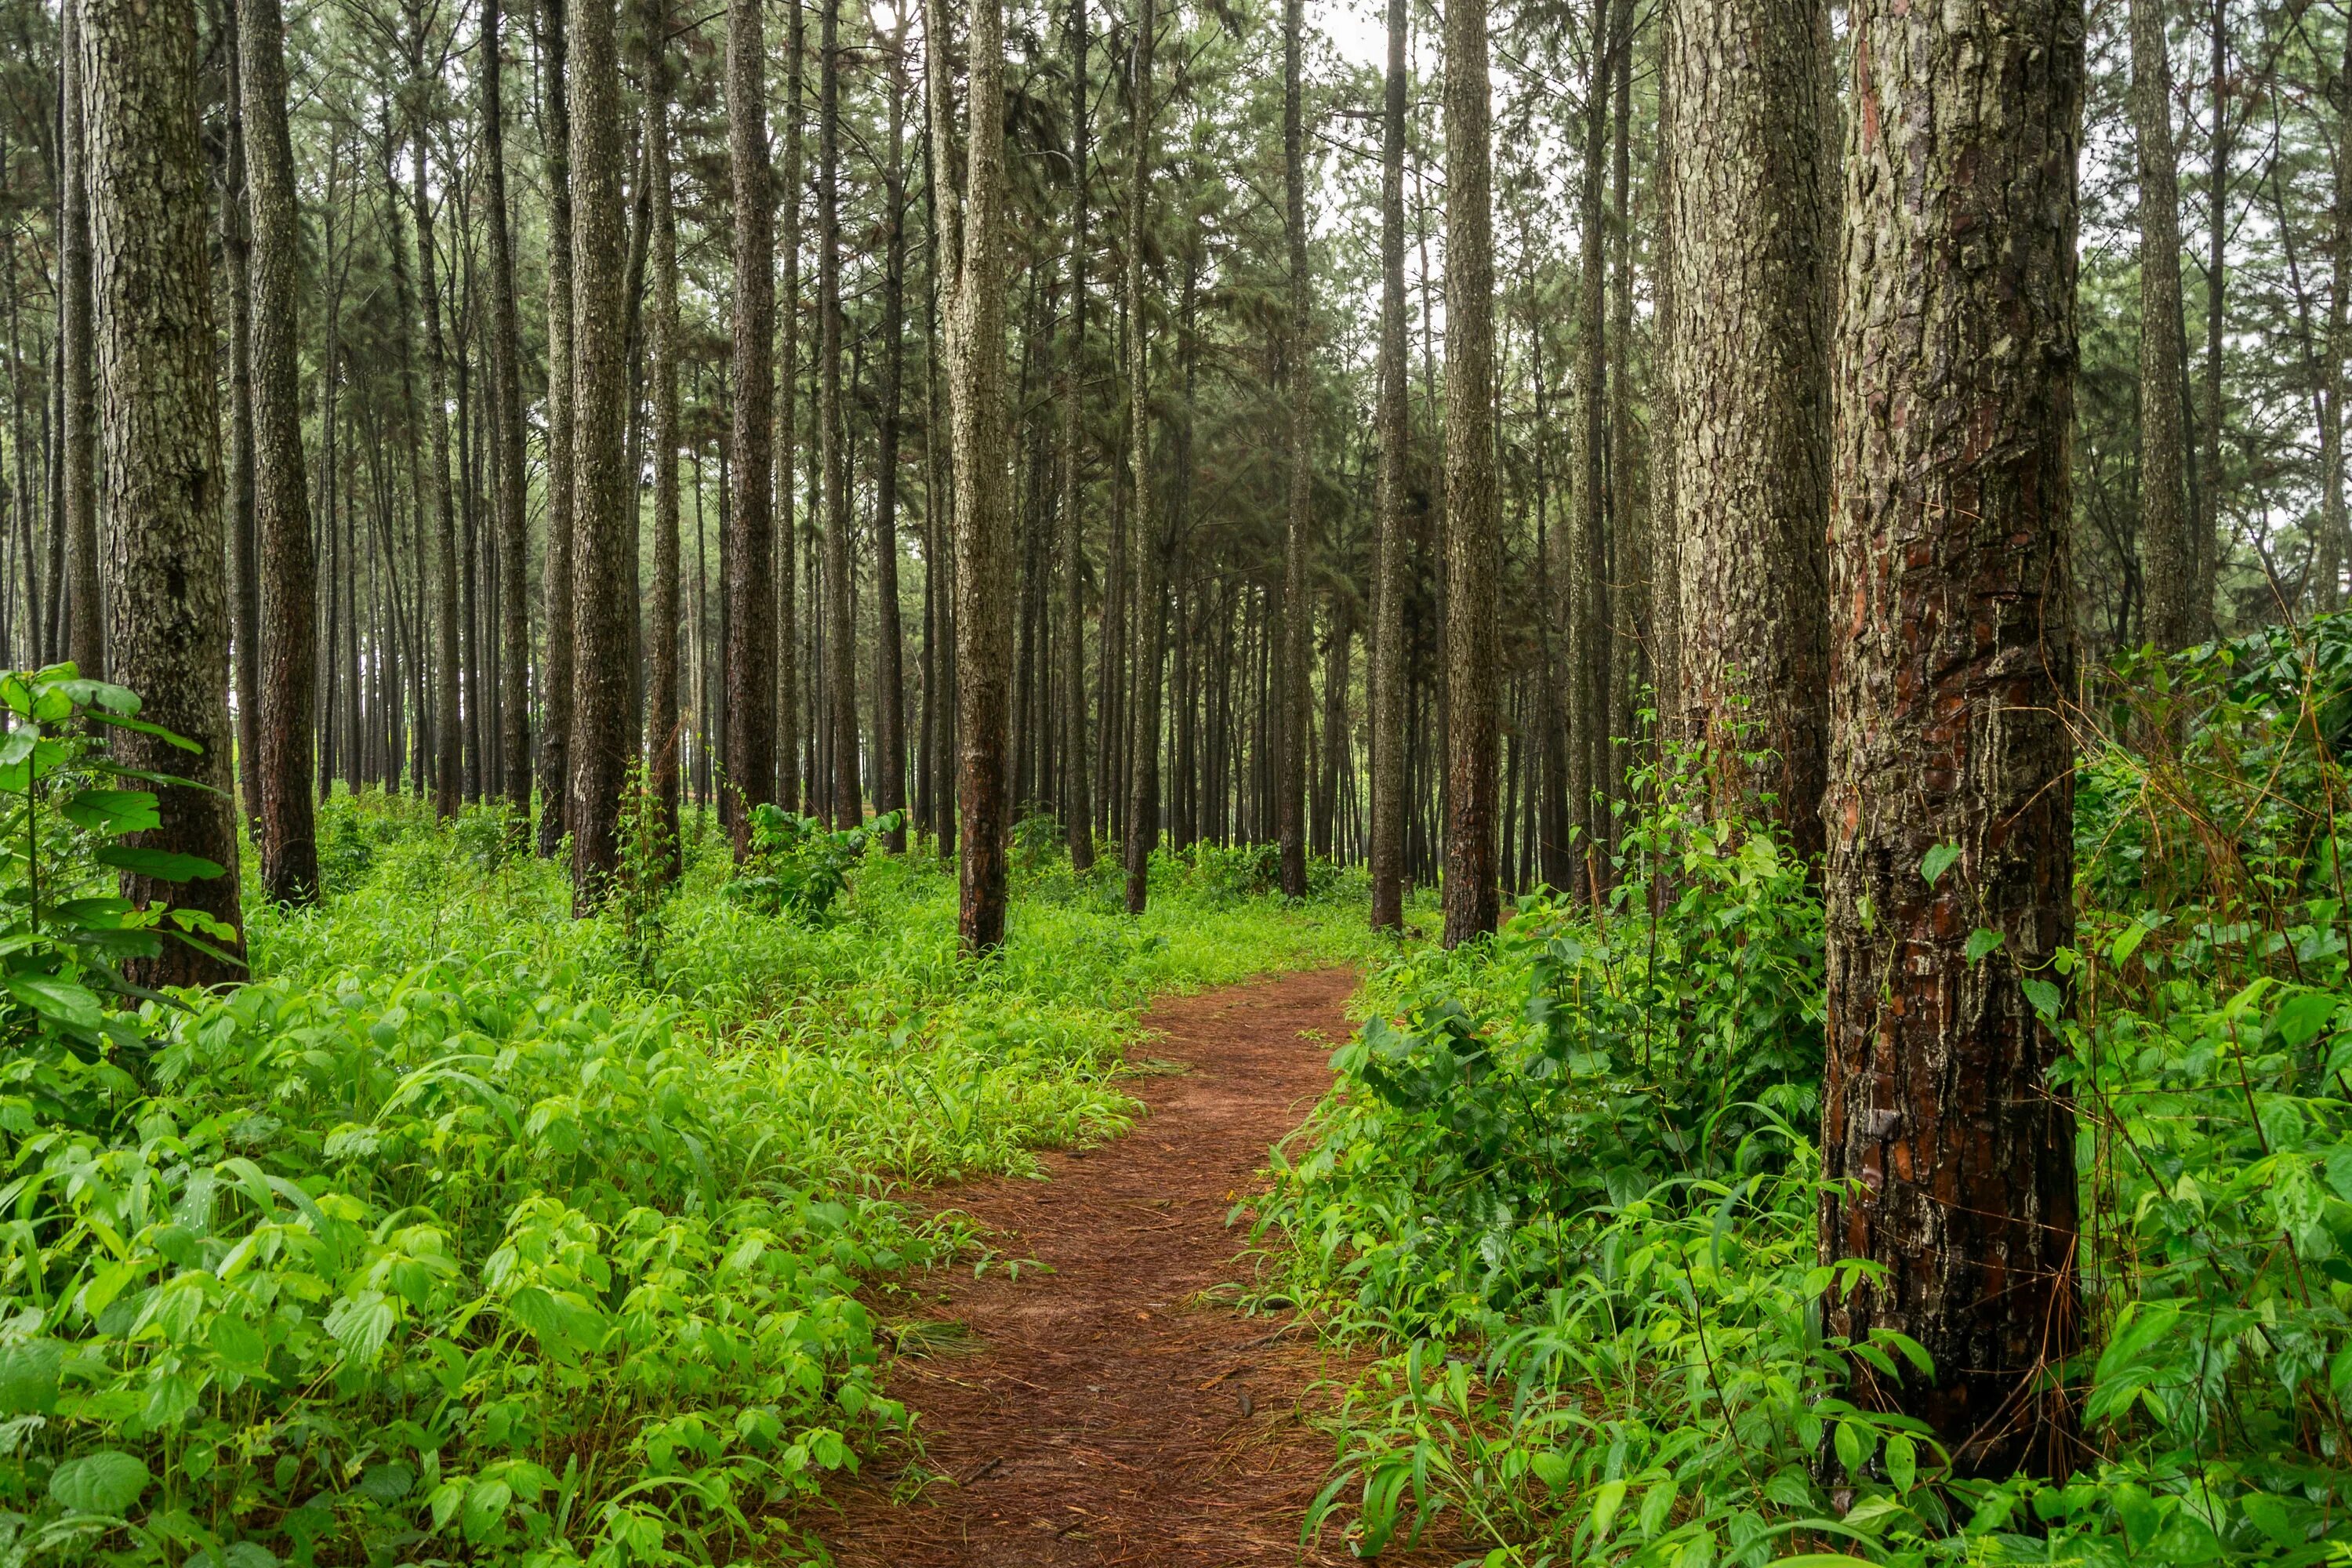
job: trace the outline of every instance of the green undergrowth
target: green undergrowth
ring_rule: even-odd
[[[1138,1111],[1118,1079],[1148,998],[1276,969],[1372,957],[1354,906],[1253,898],[1214,854],[1157,867],[1151,913],[1121,915],[1114,873],[1082,879],[1050,861],[1022,869],[1003,952],[978,965],[956,953],[953,878],[929,857],[866,856],[824,920],[768,916],[725,894],[730,868],[715,837],[694,834],[674,893],[623,899],[624,913],[575,922],[556,868],[505,850],[505,823],[487,810],[438,828],[411,803],[372,795],[323,809],[321,908],[250,913],[256,979],[229,994],[142,1006],[137,1053],[87,1048],[62,1099],[16,1072],[0,1108],[0,1563],[667,1563],[790,1559],[781,1508],[909,1424],[883,1384],[877,1310],[895,1277],[949,1261],[975,1239],[892,1201],[900,1184],[1033,1170],[1034,1149],[1115,1136]]]
[[[1372,1554],[1443,1521],[1493,1564],[2167,1563],[2352,1563],[2352,989],[2337,823],[2352,823],[2336,750],[2352,704],[2352,625],[2327,623],[2303,644],[2280,633],[2139,671],[2078,777],[2078,941],[2048,973],[2013,975],[2061,1041],[2054,1078],[2078,1115],[2084,1349],[2061,1371],[2081,1405],[2088,1452],[2071,1478],[1955,1479],[1930,1432],[1843,1400],[1857,1359],[1885,1377],[1917,1375],[1925,1352],[1895,1335],[1853,1346],[1822,1334],[1820,1301],[1868,1272],[1816,1254],[1823,969],[1820,903],[1802,869],[1760,826],[1706,821],[1696,757],[1635,782],[1658,805],[1628,819],[1617,895],[1600,910],[1530,899],[1493,942],[1447,954],[1407,955],[1370,975],[1334,1094],[1276,1163],[1277,1192],[1260,1220],[1268,1304],[1306,1306],[1331,1332],[1377,1352],[1335,1422],[1339,1460],[1308,1523]],[[1976,962],[2004,963],[1995,942],[1971,941]]]

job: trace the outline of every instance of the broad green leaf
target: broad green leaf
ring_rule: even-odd
[[[152,792],[93,788],[78,791],[60,809],[68,821],[86,829],[121,835],[150,830],[160,826],[161,821],[156,797]]]
[[[1912,1489],[1916,1474],[1916,1443],[1906,1435],[1897,1433],[1889,1437],[1886,1446],[1886,1467],[1889,1478],[1899,1491],[1907,1492]]]
[[[1940,843],[1931,847],[1923,858],[1920,868],[1922,876],[1931,887],[1938,883],[1941,877],[1961,858],[1962,848],[1956,844]]]
[[[76,983],[44,974],[28,973],[6,974],[5,984],[11,994],[44,1016],[78,1028],[95,1028],[101,1021],[102,1010],[98,997],[87,988]]]
[[[67,1461],[55,1471],[49,1482],[49,1494],[70,1511],[120,1517],[139,1500],[152,1480],[147,1466],[136,1457],[115,1450],[101,1449]]]
[[[1965,960],[1972,967],[2001,945],[2005,939],[2004,933],[1986,928],[1979,927],[1972,931],[1966,944]]]
[[[2021,981],[2022,988],[2029,1003],[2045,1023],[2055,1022],[2063,1006],[2063,995],[2055,984],[2037,976],[2030,976]]]
[[[93,858],[100,863],[131,873],[170,882],[209,879],[224,875],[224,867],[200,857],[139,847],[110,845],[96,849]]]
[[[0,1415],[45,1415],[56,1409],[64,1348],[57,1340],[39,1339],[11,1344],[0,1349]]]

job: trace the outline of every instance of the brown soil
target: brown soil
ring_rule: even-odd
[[[813,1525],[844,1568],[1213,1567],[1351,1562],[1337,1528],[1302,1554],[1299,1525],[1333,1458],[1332,1444],[1306,1417],[1329,1393],[1315,1384],[1339,1371],[1299,1324],[1219,1306],[1220,1287],[1248,1275],[1244,1233],[1226,1219],[1255,1190],[1270,1144],[1295,1128],[1329,1082],[1326,1058],[1349,1028],[1342,1011],[1354,977],[1336,971],[1288,976],[1161,1004],[1144,1021],[1162,1037],[1137,1054],[1184,1068],[1132,1081],[1150,1112],[1129,1136],[1096,1150],[1045,1155],[1051,1181],[994,1180],[937,1196],[993,1231],[1000,1254],[1047,1267],[936,1276],[940,1331],[908,1335],[891,1385],[916,1410],[922,1453],[900,1467],[885,1456]]]

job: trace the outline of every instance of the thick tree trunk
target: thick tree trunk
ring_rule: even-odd
[[[1162,541],[1150,480],[1149,336],[1144,322],[1144,249],[1147,238],[1151,166],[1153,55],[1157,25],[1156,0],[1139,0],[1130,87],[1132,169],[1127,222],[1124,290],[1128,321],[1126,371],[1129,395],[1127,455],[1131,492],[1134,574],[1135,677],[1124,858],[1127,910],[1139,916],[1147,907],[1149,861],[1158,840],[1160,668],[1163,635]]]
[[[492,361],[491,422],[497,473],[496,561],[500,589],[499,632],[499,792],[507,804],[510,841],[519,848],[529,835],[530,805],[528,606],[523,586],[528,548],[520,332],[505,166],[500,0],[482,0],[482,110],[488,220]]]
[[[1088,153],[1090,89],[1086,0],[1070,0],[1072,219],[1068,267],[1071,299],[1067,343],[1062,354],[1060,395],[1063,403],[1061,521],[1066,633],[1063,645],[1063,817],[1074,871],[1087,872],[1095,862],[1092,781],[1089,773],[1084,626],[1083,426],[1077,384],[1079,361],[1084,352],[1087,298]]]
[[[541,688],[541,710],[539,784],[541,813],[538,839],[539,853],[551,858],[568,830],[573,626],[573,419],[572,204],[565,10],[569,0],[541,0],[541,112],[550,204],[547,224],[548,429],[545,474],[547,520],[542,576],[543,635]]]
[[[97,423],[110,509],[112,641],[121,657],[114,675],[143,699],[142,717],[199,745],[194,757],[150,735],[115,731],[111,749],[124,764],[192,778],[194,784],[158,787],[159,826],[139,837],[144,847],[202,857],[224,868],[222,876],[176,886],[126,874],[124,897],[201,910],[221,924],[207,940],[232,956],[242,948],[227,694],[228,639],[205,162],[199,141],[199,66],[193,0],[79,0],[76,73],[86,86],[95,385],[104,388]],[[240,965],[169,938],[161,956],[130,966],[133,978],[149,984],[207,984],[238,979]]]
[[[1371,886],[1370,922],[1377,929],[1401,929],[1406,816],[1404,736],[1407,681],[1404,662],[1403,601],[1406,586],[1408,452],[1403,192],[1406,100],[1407,0],[1389,0],[1383,119],[1381,246],[1382,285],[1376,420],[1381,447],[1370,684],[1370,791],[1369,858]]]
[[[1779,820],[1801,855],[1821,852],[1827,712],[1825,518],[1828,507],[1830,248],[1834,214],[1825,182],[1822,94],[1829,90],[1826,38],[1814,0],[1771,0],[1754,15],[1699,5],[1682,8],[1667,58],[1673,155],[1675,459],[1680,592],[1679,709],[1690,737],[1706,744],[1728,811],[1755,810]]]
[[[734,201],[731,498],[726,584],[730,611],[726,657],[728,731],[724,752],[730,783],[745,806],[767,801],[773,784],[776,657],[771,570],[773,544],[772,424],[774,402],[773,367],[774,290],[769,153],[765,121],[765,49],[761,0],[729,0],[726,55],[726,100]],[[732,820],[737,858],[749,850],[750,814],[740,809]]]
[[[2140,233],[2140,309],[2139,529],[2145,586],[2145,636],[2164,650],[2178,650],[2200,639],[2199,549],[2184,493],[2184,331],[2180,287],[2178,171],[2171,124],[2165,0],[2132,0],[2130,10],[2131,68],[2130,103],[2137,152]]]
[[[969,90],[966,151],[959,156],[951,105],[945,0],[926,0],[926,78],[936,166],[934,262],[947,286],[943,301],[957,516],[954,536],[957,738],[960,752],[956,804],[961,816],[960,932],[966,952],[990,953],[1003,942],[1005,913],[1009,804],[1007,768],[1013,540],[1005,470],[1004,368],[1005,339],[1002,273],[1004,219],[1004,43],[1000,0],[971,0],[968,39]],[[959,165],[963,167],[961,202],[954,200]]]
[[[1497,920],[1496,785],[1500,658],[1496,601],[1501,550],[1495,458],[1495,390],[1489,81],[1486,0],[1446,0],[1444,22],[1445,290],[1447,322],[1445,453],[1446,655],[1451,702],[1447,738],[1450,785],[1444,885],[1444,942],[1448,947],[1492,934]]]
[[[645,742],[662,838],[659,849],[667,875],[674,880],[683,870],[679,833],[679,647],[680,540],[678,447],[680,437],[678,365],[681,353],[676,221],[671,186],[669,100],[671,68],[666,44],[656,42],[647,72],[646,165],[649,189],[651,305],[647,339],[652,417],[655,558],[647,653],[649,666]],[[644,10],[648,38],[660,40],[668,22],[664,0],[646,0]]]
[[[574,913],[592,914],[602,903],[618,860],[618,809],[629,758],[630,610],[625,595],[632,486],[624,470],[627,387],[625,299],[625,242],[621,181],[623,117],[615,32],[615,0],[573,0],[569,6],[569,81],[572,211],[574,548],[573,684],[570,793]]]
[[[876,809],[879,814],[904,813],[907,791],[904,664],[898,577],[898,521],[900,413],[904,363],[904,287],[906,262],[904,137],[905,80],[904,28],[883,47],[889,76],[888,146],[885,195],[887,229],[883,311],[883,371],[877,449],[876,554]],[[884,837],[887,848],[903,854],[908,837],[902,824]]]
[[[818,180],[819,442],[824,510],[827,695],[833,766],[827,815],[837,827],[853,827],[863,819],[863,802],[859,776],[849,506],[842,367],[841,247],[839,220],[840,95],[839,0],[820,0],[819,175]]]
[[[2001,8],[1959,0],[1934,13],[1867,0],[1853,13],[1854,82],[1847,141],[1843,291],[1834,373],[1831,790],[1826,803],[1829,975],[1820,1256],[1882,1263],[1885,1276],[1829,1300],[1825,1331],[1861,1343],[1880,1328],[1906,1332],[1932,1355],[1936,1372],[1895,1384],[1856,1362],[1856,1401],[1925,1419],[1967,1476],[2070,1470],[2077,1445],[2074,1416],[2056,1377],[2080,1342],[2074,1117],[2045,1079],[2056,1040],[2020,984],[2064,985],[2051,959],[2073,940],[2072,752],[2061,710],[2074,686],[2069,531],[2078,156],[2084,58],[2080,0],[2035,0]],[[1962,951],[1978,926],[2004,938],[1994,957],[1971,964]],[[1940,846],[1958,857],[1932,881],[1925,864]]]
[[[282,903],[308,903],[318,896],[318,861],[311,792],[316,679],[316,584],[301,430],[299,353],[299,236],[294,167],[287,115],[282,18],[278,0],[241,0],[240,93],[247,132],[247,192],[253,227],[251,350],[256,448],[256,510],[266,633],[260,689],[261,881],[267,896]]]

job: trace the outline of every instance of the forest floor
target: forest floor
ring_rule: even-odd
[[[930,1201],[986,1226],[1003,1261],[937,1277],[928,1323],[902,1327],[890,1391],[915,1409],[920,1453],[878,1457],[813,1526],[843,1568],[1207,1568],[1353,1562],[1336,1527],[1302,1556],[1299,1526],[1333,1459],[1332,1441],[1309,1423],[1347,1370],[1303,1322],[1232,1310],[1228,1286],[1249,1270],[1228,1215],[1253,1194],[1270,1145],[1297,1126],[1329,1083],[1327,1057],[1350,1030],[1343,1008],[1356,977],[1327,969],[1162,1002],[1143,1021],[1158,1037],[1138,1052],[1131,1089],[1149,1109],[1131,1133],[1106,1146],[1045,1155],[1049,1180],[994,1180],[933,1193]]]

